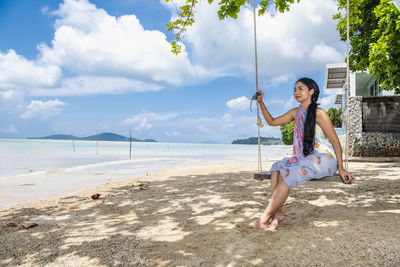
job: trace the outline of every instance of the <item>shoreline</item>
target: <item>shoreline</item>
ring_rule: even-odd
[[[158,175],[158,172],[179,170],[186,167],[192,168],[195,166],[200,166],[200,168],[206,168],[214,166],[215,162],[204,160],[190,160],[166,164],[155,167],[144,166],[138,170],[126,167],[126,164],[139,163],[148,161],[147,159],[132,161],[127,160],[121,161],[114,161],[75,167],[66,169],[61,169],[42,171],[32,174],[28,174],[6,177],[2,181],[9,181],[0,187],[0,199],[2,202],[0,205],[0,211],[4,211],[16,205],[23,205],[26,203],[44,200],[61,198],[75,195],[85,191],[92,191],[105,185],[120,181],[148,178],[152,173]],[[236,165],[232,162],[253,162],[253,159],[243,158],[235,160],[220,160],[216,166],[222,166],[228,164]],[[100,169],[93,175],[86,172],[88,168],[93,168],[100,166],[107,169],[114,167],[103,173]],[[116,170],[114,166],[125,163],[122,169]],[[268,160],[267,162],[273,162],[276,160]],[[155,162],[155,159],[150,160]]]
[[[275,233],[246,229],[237,229],[235,225],[255,218],[260,215],[269,199],[269,181],[256,182],[251,175],[257,168],[257,162],[237,162],[233,164],[223,164],[200,166],[187,165],[172,169],[158,171],[142,177],[115,181],[66,197],[49,199],[21,204],[0,212],[0,265],[19,265],[23,266],[40,265],[52,266],[67,265],[84,266],[137,265],[141,266],[200,265],[226,266],[301,265],[376,265],[399,266],[400,259],[400,163],[373,163],[349,162],[350,170],[358,177],[355,185],[347,185],[332,181],[310,182],[292,189],[283,211],[288,214],[288,219],[280,225],[280,229]],[[21,226],[25,223],[37,223],[36,227],[26,229]],[[90,195],[100,193],[100,199],[92,200]],[[265,170],[271,165],[263,164]],[[15,227],[6,225],[15,222]]]

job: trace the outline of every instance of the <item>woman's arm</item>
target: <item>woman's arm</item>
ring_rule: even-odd
[[[257,99],[258,103],[260,104],[261,110],[266,121],[270,126],[277,126],[285,124],[295,120],[298,108],[295,108],[278,117],[274,118],[269,112],[266,107],[263,101],[263,97],[264,93],[260,90],[256,92],[260,93],[260,95]]]
[[[349,172],[345,170],[344,171],[343,165],[342,150],[340,142],[338,137],[335,131],[332,123],[328,115],[323,109],[317,108],[316,121],[323,131],[329,140],[332,145],[333,146],[337,161],[338,169],[340,175],[344,183],[353,183],[355,180],[354,176]]]

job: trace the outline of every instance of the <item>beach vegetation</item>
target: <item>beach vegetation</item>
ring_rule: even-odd
[[[280,128],[282,136],[282,143],[286,145],[291,145],[293,144],[294,126],[295,122],[293,120],[292,122],[285,124],[281,125]]]
[[[342,128],[342,121],[341,119],[342,109],[341,107],[339,108],[329,108],[327,112],[328,115],[332,123],[335,128]]]
[[[281,145],[282,143],[281,139],[280,138],[270,137],[260,137],[260,144],[265,145]],[[233,141],[232,144],[248,144],[257,145],[258,143],[258,137],[249,137],[251,138],[243,139],[238,139]]]

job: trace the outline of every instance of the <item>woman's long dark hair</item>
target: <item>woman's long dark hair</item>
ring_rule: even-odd
[[[313,153],[314,152],[315,136],[316,115],[317,103],[320,91],[318,86],[316,82],[309,78],[301,78],[296,82],[302,82],[306,86],[307,86],[309,90],[313,89],[315,91],[311,97],[312,102],[309,106],[307,112],[306,118],[304,123],[303,144],[303,153],[305,157]]]

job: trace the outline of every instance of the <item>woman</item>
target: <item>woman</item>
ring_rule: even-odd
[[[271,192],[272,196],[269,204],[263,213],[261,217],[250,223],[241,226],[252,228],[270,230],[276,230],[279,223],[283,221],[286,217],[282,212],[282,207],[288,196],[291,188],[304,183],[311,179],[317,179],[332,175],[338,170],[343,183],[350,184],[355,181],[354,176],[343,168],[342,151],[340,143],[329,117],[323,109],[317,107],[317,102],[319,94],[319,88],[317,84],[314,80],[307,78],[301,78],[296,82],[294,90],[294,97],[300,104],[299,108],[295,108],[276,118],[272,117],[266,108],[263,99],[264,93],[259,89],[258,101],[265,119],[270,126],[279,126],[290,122],[295,121],[293,144],[293,157],[286,158],[273,164],[270,171],[271,177]]]

